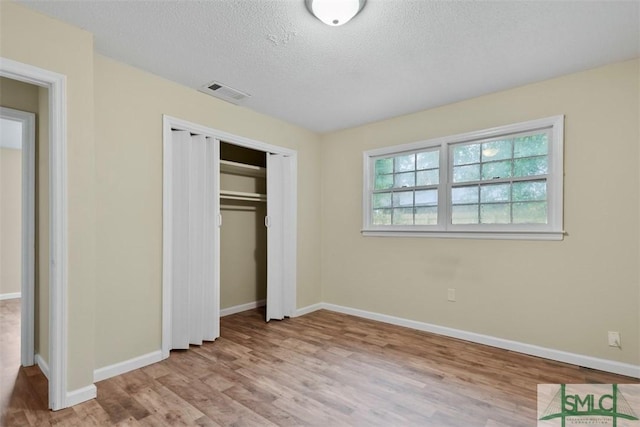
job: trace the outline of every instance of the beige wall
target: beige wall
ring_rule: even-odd
[[[38,87],[33,85],[4,77],[0,77],[0,105],[17,110],[36,113],[38,110]]]
[[[228,205],[222,204],[221,211],[223,222],[221,229],[220,277],[220,308],[226,308],[266,299],[266,279],[267,235],[264,220],[266,213],[266,203],[255,202],[257,203],[240,203],[235,206],[255,207],[255,210],[234,210]]]
[[[95,189],[93,99],[93,38],[90,33],[36,13],[12,2],[2,1],[0,5],[0,56],[66,75],[67,125],[67,156],[68,270],[68,361],[68,390],[74,390],[93,383],[94,356],[95,262]]]
[[[21,238],[21,216],[22,212],[21,205],[22,157],[22,149],[0,148],[0,295],[21,292],[21,253],[22,249]]]
[[[96,342],[95,367],[99,368],[157,350],[161,344],[162,212],[162,115],[166,114],[234,134],[293,149],[298,151],[299,180],[297,297],[299,308],[320,301],[319,262],[320,235],[319,230],[319,152],[318,137],[312,133],[286,123],[216,99],[96,54],[95,61],[96,163],[97,181],[95,189],[97,197],[97,280],[96,335],[101,338]]]
[[[600,358],[640,365],[639,246],[639,64],[637,60],[612,65],[327,135],[322,140],[322,279],[323,301]],[[565,228],[569,234],[562,242],[549,242],[416,238],[361,237],[362,151],[565,113]],[[607,346],[607,331],[621,331],[622,350]],[[457,302],[447,302],[447,288],[457,289]]]

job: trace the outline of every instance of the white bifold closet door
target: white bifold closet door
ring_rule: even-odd
[[[212,138],[201,135],[193,135],[187,131],[172,131],[173,170],[172,231],[173,250],[172,255],[172,316],[171,349],[188,349],[190,344],[201,345],[204,340],[211,341],[219,336],[219,318],[217,314],[218,299],[216,281],[220,279],[217,267],[218,217],[217,199],[219,142]]]
[[[292,276],[296,269],[286,268],[290,263],[295,262],[295,254],[288,254],[285,241],[291,233],[292,218],[288,218],[288,211],[284,208],[288,198],[292,197],[287,178],[291,176],[291,158],[280,154],[267,153],[267,215],[265,222],[267,229],[267,282],[266,321],[273,319],[281,320],[285,317],[293,315],[291,307],[296,307],[289,299],[293,298],[291,290],[296,280]]]

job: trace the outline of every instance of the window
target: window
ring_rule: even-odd
[[[549,118],[399,146],[364,152],[364,235],[418,235],[444,237],[518,238],[523,239],[562,239],[563,143],[563,116]]]

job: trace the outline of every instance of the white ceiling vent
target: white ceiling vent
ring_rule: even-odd
[[[230,102],[234,104],[239,104],[243,101],[251,96],[251,95],[232,88],[215,81],[214,81],[200,88],[200,92],[201,91],[208,94],[223,100]]]

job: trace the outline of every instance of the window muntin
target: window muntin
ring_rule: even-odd
[[[422,150],[418,152],[404,153],[394,156],[382,157],[374,159],[374,188],[371,194],[372,218],[372,224],[377,226],[394,225],[429,225],[438,223],[438,190],[440,170],[440,155],[439,148]]]
[[[364,235],[435,235],[441,237],[481,237],[562,239],[563,151],[563,116],[548,118],[465,134],[365,152]]]

